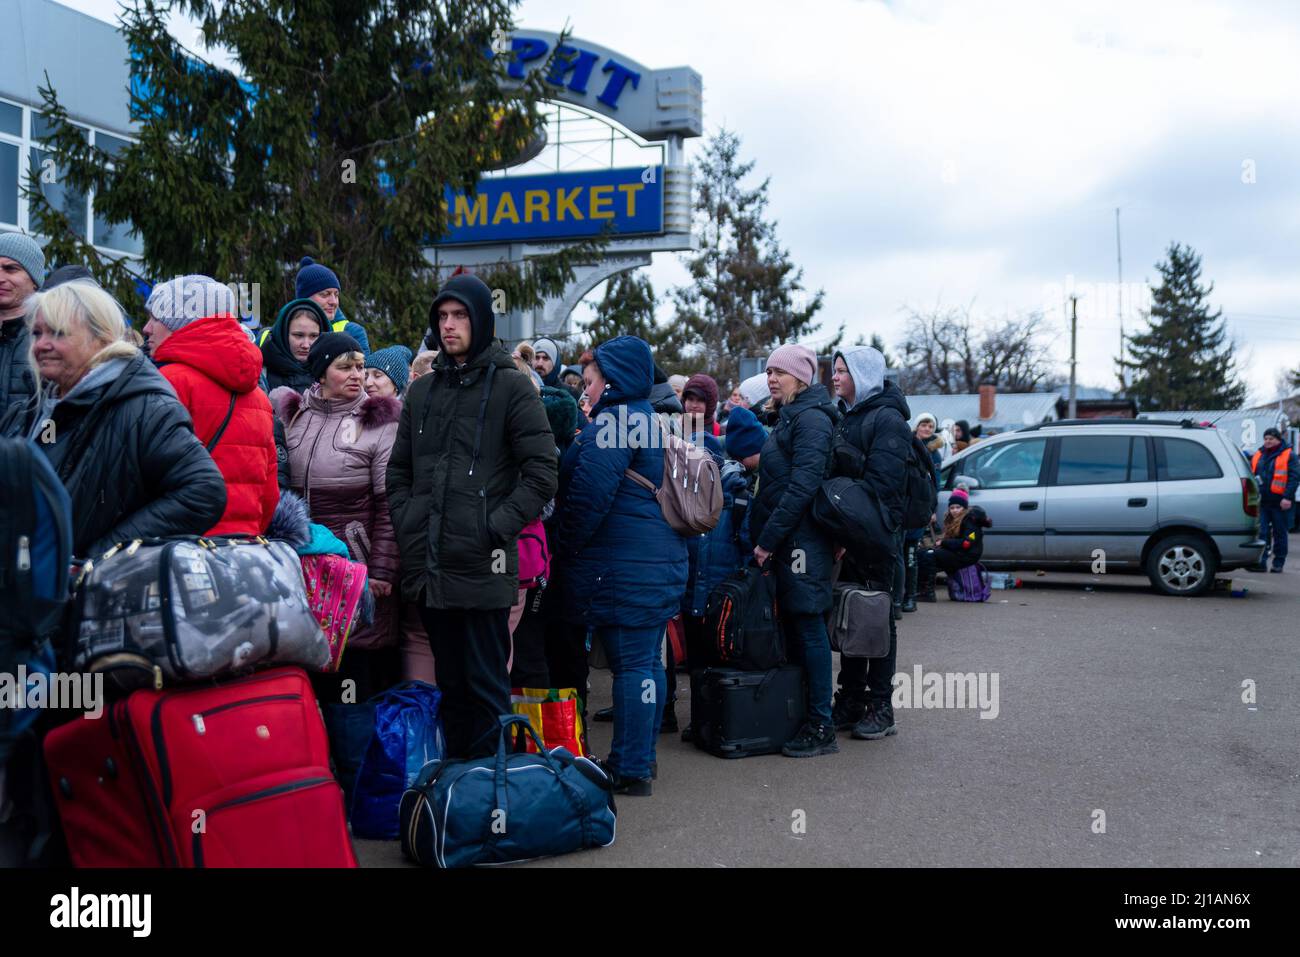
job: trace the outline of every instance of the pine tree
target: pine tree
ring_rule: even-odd
[[[671,375],[683,370],[681,366],[680,344],[672,329],[656,320],[657,299],[649,276],[637,271],[628,271],[620,274],[608,281],[603,297],[594,307],[595,315],[583,328],[583,348],[590,348],[620,335],[632,335],[642,338],[650,345],[661,368]]]
[[[423,257],[422,248],[447,231],[444,186],[472,190],[481,172],[509,160],[537,129],[545,67],[521,83],[503,83],[508,57],[487,55],[494,39],[509,31],[514,0],[130,0],[120,20],[132,57],[131,111],[139,140],[112,157],[90,147],[70,123],[47,79],[41,95],[54,130],[44,143],[60,157],[60,175],[78,191],[94,190],[96,212],[112,223],[131,222],[143,239],[142,263],[103,258],[78,238],[63,215],[45,202],[34,179],[28,190],[36,230],[51,238],[47,251],[53,262],[84,262],[124,303],[135,297],[135,281],[201,271],[225,282],[258,283],[262,322],[267,325],[291,294],[299,258],[309,254],[340,275],[344,313],[366,325],[373,346],[417,342],[426,328],[433,291],[440,280]],[[600,240],[570,246],[523,269],[500,268],[480,275],[495,289],[503,289],[506,309],[528,308],[572,278],[572,265],[590,259]],[[229,50],[241,76],[209,66],[181,47],[168,31],[168,16],[183,13],[201,23],[205,45]]]
[[[1200,286],[1201,260],[1191,247],[1172,242],[1167,252],[1167,260],[1157,265],[1162,281],[1152,289],[1152,305],[1147,315],[1148,328],[1127,338],[1129,360],[1120,362],[1121,369],[1130,372],[1128,394],[1145,410],[1170,411],[1235,408],[1245,403],[1246,387],[1238,377],[1232,344],[1227,338],[1220,309],[1211,313],[1208,298],[1215,285]]]
[[[694,170],[696,232],[700,240],[700,251],[684,259],[693,281],[672,291],[676,309],[675,326],[680,332],[689,366],[713,375],[724,392],[737,382],[741,356],[766,356],[776,345],[806,339],[821,327],[813,318],[822,307],[824,294],[820,289],[809,300],[804,294],[801,269],[795,266],[776,238],[775,223],[766,220],[769,179],[750,189],[743,185],[756,163],[740,161],[740,137],[724,129],[711,138]],[[842,336],[842,329],[830,346],[834,346]]]
[[[894,358],[890,355],[882,338],[878,333],[873,333],[870,341],[868,345],[882,353],[885,360],[886,367],[891,369],[897,367]]]

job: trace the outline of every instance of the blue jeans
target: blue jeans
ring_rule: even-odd
[[[643,780],[651,776],[650,763],[656,759],[656,743],[667,697],[667,680],[661,657],[662,644],[666,633],[666,623],[657,627],[628,628],[619,626],[600,626],[594,629],[604,646],[613,674],[614,727],[609,764],[625,777]]]
[[[1288,533],[1290,514],[1278,505],[1268,505],[1260,504],[1260,536],[1267,543],[1260,559],[1260,564],[1268,564],[1269,555],[1271,550],[1273,567],[1280,568],[1284,565],[1288,552]]]
[[[830,725],[831,720],[832,676],[832,657],[825,615],[787,615],[784,622],[787,641],[792,647],[791,659],[798,658],[802,662],[808,686],[808,705],[807,722],[814,724]]]

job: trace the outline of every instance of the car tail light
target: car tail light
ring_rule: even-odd
[[[1242,489],[1242,506],[1246,515],[1253,518],[1257,518],[1259,514],[1259,504],[1260,498],[1257,488],[1253,479],[1244,477],[1241,479]]]

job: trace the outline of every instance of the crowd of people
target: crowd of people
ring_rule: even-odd
[[[274,535],[281,503],[296,499],[367,567],[375,614],[352,636],[338,674],[317,677],[323,703],[349,678],[363,697],[410,678],[437,682],[449,756],[476,757],[494,752],[500,715],[511,710],[511,686],[588,689],[590,654],[598,644],[613,671],[613,743],[606,765],[620,793],[649,795],[657,770],[656,737],[678,729],[676,663],[664,637],[670,619],[681,617],[688,660],[705,660],[704,615],[712,588],[750,563],[773,570],[790,657],[804,668],[809,695],[805,724],[782,752],[802,758],[836,751],[838,730],[869,741],[897,733],[890,699],[900,618],[934,597],[934,575],[980,559],[980,531],[959,488],[940,523],[904,528],[902,491],[908,450],[918,438],[938,465],[949,445],[932,414],[915,418],[873,347],[837,351],[828,390],[811,349],[784,343],[768,357],[765,372],[737,384],[725,401],[708,373],[668,377],[643,339],[623,335],[595,345],[566,366],[557,341],[543,337],[508,352],[495,337],[490,289],[471,274],[452,276],[431,303],[429,333],[416,350],[400,344],[372,350],[363,325],[342,315],[338,276],[307,258],[297,272],[295,294],[265,330],[242,324],[231,289],[212,277],[189,275],[156,285],[144,305],[143,335],[135,334],[124,308],[80,267],[46,273],[43,251],[31,238],[11,233],[0,237],[0,434],[31,438],[44,450],[71,495],[77,556],[90,557],[131,539],[186,535]],[[681,536],[668,524],[653,493],[630,477],[663,474],[663,432],[679,435],[711,454],[720,468],[724,503],[718,524],[704,536]],[[836,682],[826,624],[836,580],[861,582],[894,595],[887,657],[843,660]],[[823,481],[838,474],[864,480],[882,505],[893,539],[883,551],[833,539],[811,519],[812,500]],[[520,577],[524,544],[544,541],[550,567]],[[958,449],[974,439],[961,422],[953,434]]]

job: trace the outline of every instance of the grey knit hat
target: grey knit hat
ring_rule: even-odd
[[[209,277],[201,275],[186,275],[156,285],[147,299],[146,308],[151,317],[174,332],[196,320],[216,316],[228,315],[237,316],[238,312],[234,294],[230,288]]]
[[[8,258],[18,263],[29,274],[38,290],[45,280],[45,257],[41,246],[30,237],[24,234],[15,232],[0,233],[0,257]]]

